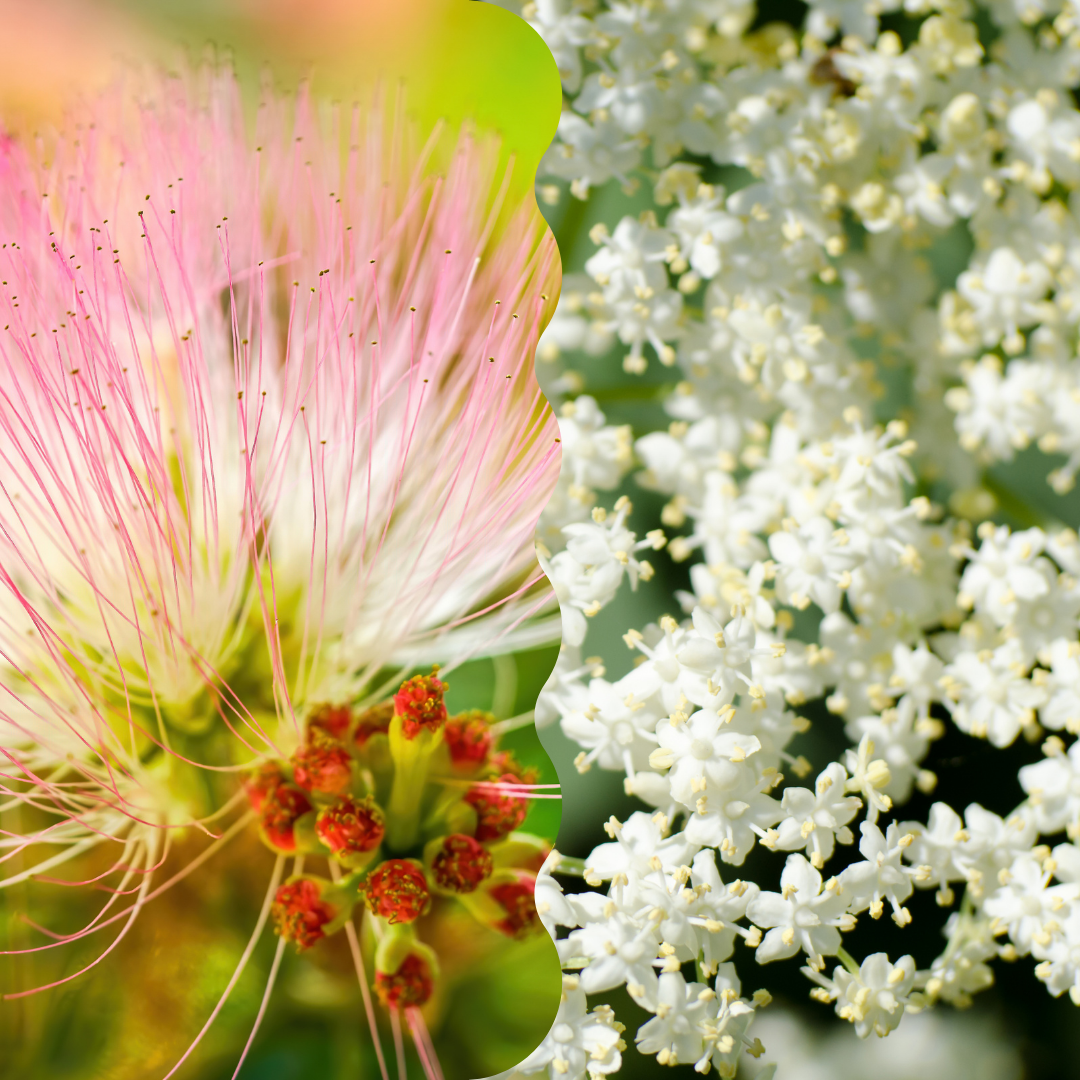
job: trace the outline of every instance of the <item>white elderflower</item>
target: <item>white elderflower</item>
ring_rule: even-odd
[[[765,1050],[757,1039],[751,1041],[745,1033],[755,1014],[755,1004],[740,997],[741,985],[733,965],[725,963],[718,971],[715,982],[715,994],[708,1018],[702,1024],[704,1039],[704,1052],[695,1065],[695,1071],[706,1073],[710,1066],[715,1066],[718,1074],[724,1080],[734,1080],[743,1050],[754,1057],[759,1057]],[[762,1000],[755,992],[754,1002],[770,1000],[767,992]]]
[[[990,918],[980,914],[970,914],[961,911],[952,913],[943,932],[948,940],[945,951],[934,960],[928,972],[918,972],[917,985],[924,989],[925,998],[931,1003],[941,999],[962,1008],[971,1004],[972,995],[988,988],[994,981],[993,973],[987,962],[998,954]]]
[[[594,230],[593,236],[601,249],[586,262],[586,270],[602,289],[608,304],[622,300],[645,299],[667,288],[668,280],[665,265],[668,247],[675,241],[670,232],[657,226],[654,220],[646,220],[624,217],[610,236],[605,229]]]
[[[849,717],[860,716],[888,706],[889,698],[885,691],[893,663],[893,652],[898,639],[895,627],[872,623],[855,623],[845,612],[837,611],[825,617],[820,623],[817,648],[811,654],[810,662],[821,670],[823,678],[834,690],[825,700],[830,711]]]
[[[1035,723],[1037,709],[1046,699],[1046,691],[1028,678],[1028,669],[1016,642],[1009,642],[995,649],[959,653],[946,668],[943,680],[953,720],[961,730],[988,740],[996,747],[1008,747],[1024,728]]]
[[[1005,349],[1018,353],[1024,344],[1019,331],[1039,321],[1042,313],[1038,306],[1051,284],[1051,273],[1041,261],[1025,262],[1012,248],[1005,246],[994,249],[982,267],[963,272],[958,279],[958,292],[972,307],[973,318],[985,346],[995,346],[1004,339]]]
[[[665,875],[662,881],[654,873],[643,881],[636,895],[638,901],[653,906],[651,917],[660,918],[660,932],[665,943],[674,948],[673,957],[679,961],[697,960],[703,973],[711,973],[732,954],[736,937],[751,938],[753,933],[736,924],[744,917],[746,906],[758,892],[756,884],[736,879],[726,886],[721,879],[712,849],[705,849],[695,854],[692,866],[683,865]]]
[[[813,997],[826,1002],[834,1002],[837,1015],[853,1024],[860,1038],[867,1038],[871,1032],[882,1038],[898,1026],[914,984],[915,966],[912,956],[903,956],[893,965],[885,953],[876,953],[867,957],[858,968],[836,967],[831,981],[808,967],[802,970],[819,985],[812,993]]]
[[[856,419],[853,433],[833,441],[831,446],[839,473],[836,479],[835,497],[844,511],[865,513],[871,508],[893,507],[898,502],[903,483],[913,483],[914,477],[907,459],[917,448],[914,443],[904,438],[907,433],[906,424],[892,423],[886,429],[874,428],[865,431]]]
[[[745,570],[766,556],[767,548],[759,536],[770,516],[770,508],[745,492],[740,492],[727,473],[714,469],[704,474],[699,502],[692,502],[689,496],[677,497],[675,503],[695,524],[692,538],[677,540],[672,547],[672,557],[683,558],[699,548],[710,564],[730,564]]]
[[[1069,908],[1080,896],[1080,884],[1073,882],[1050,885],[1055,867],[1052,860],[1039,860],[1032,851],[1016,856],[1009,868],[1002,870],[998,877],[999,887],[987,895],[982,908],[998,926],[1006,928],[1010,940],[1020,955],[1027,955],[1034,947],[1044,949],[1050,944],[1053,932],[1069,914]]]
[[[556,310],[537,343],[536,354],[542,365],[552,364],[566,353],[580,350],[589,356],[602,355],[612,344],[611,336],[603,331],[599,322],[603,309],[602,303],[598,304],[592,280],[586,274],[568,274],[564,276]],[[555,401],[558,391],[552,389],[553,384],[551,378],[545,378],[546,373],[542,368],[537,374],[550,400]],[[567,437],[564,429],[562,433],[565,453]]]
[[[639,141],[630,137],[611,119],[598,117],[593,124],[573,111],[566,110],[560,116],[557,140],[547,152],[541,166],[541,172],[571,181],[571,191],[579,199],[587,198],[590,187],[601,185],[613,177],[629,187],[631,173],[641,160],[641,147]]]
[[[586,921],[558,944],[564,967],[581,967],[580,984],[585,993],[594,994],[627,983],[643,987],[655,978],[653,968],[660,942],[655,923],[646,919],[640,923],[625,913],[616,911],[610,917]]]
[[[890,782],[891,777],[887,761],[874,757],[876,747],[869,734],[863,733],[857,749],[845,751],[845,763],[850,777],[846,783],[846,790],[860,792],[867,806],[868,821],[875,822],[879,814],[891,810],[893,801],[884,793]]]
[[[617,487],[631,464],[632,458],[630,427],[625,425],[614,426],[606,424],[606,418],[594,399],[587,395],[581,395],[572,402],[564,403],[560,411],[560,431],[564,472],[569,472],[574,484],[584,488],[608,491]]]
[[[701,183],[692,199],[682,199],[680,207],[673,211],[666,220],[666,227],[677,239],[679,256],[700,278],[711,279],[718,274],[723,263],[722,246],[741,237],[745,229],[740,219],[723,210],[725,190]]]
[[[1024,659],[1031,662],[1038,658],[1043,662],[1056,643],[1075,644],[1074,636],[1080,619],[1080,590],[1077,579],[1069,574],[1058,574],[1050,560],[1040,560],[1038,570],[1047,580],[1049,587],[1045,593],[1031,600],[1018,599],[1010,623],[1002,630],[1006,636],[1018,642]],[[1032,674],[1037,681],[1044,676]]]
[[[650,757],[653,766],[670,768],[668,775],[673,799],[689,806],[696,805],[698,801],[732,790],[739,782],[745,769],[744,762],[762,747],[758,737],[729,729],[728,725],[734,714],[732,706],[725,706],[722,711],[703,709],[694,712],[689,719],[662,719],[656,727],[656,736],[659,746]]]
[[[944,905],[952,902],[954,894],[948,884],[965,878],[957,859],[959,848],[967,839],[960,816],[945,803],[935,802],[931,808],[927,825],[916,822],[905,822],[900,825],[900,832],[913,837],[904,855],[916,868],[915,881],[921,885],[929,886],[934,884],[938,885],[938,902]]]
[[[1056,639],[1048,646],[1049,672],[1042,681],[1048,698],[1039,711],[1040,720],[1044,727],[1057,731],[1065,729],[1071,734],[1080,734],[1080,642],[1062,637]]]
[[[944,663],[923,644],[915,650],[898,642],[892,652],[893,670],[881,692],[888,695],[900,694],[895,704],[882,709],[881,714],[858,717],[847,724],[845,731],[854,742],[867,735],[874,743],[875,751],[888,766],[890,778],[882,791],[895,802],[905,802],[916,782],[924,790],[930,790],[936,779],[932,773],[920,768],[932,740],[944,734],[944,724],[930,715],[930,706],[944,696],[939,683],[944,671]]]
[[[697,797],[686,827],[687,837],[696,842],[717,847],[724,862],[740,866],[759,838],[767,835],[767,830],[784,815],[777,801],[767,793],[776,783],[779,774],[769,769],[759,778],[749,770],[740,775],[736,783],[725,790]]]
[[[591,674],[597,677],[603,674],[603,669],[593,657],[593,663],[582,663],[580,649],[565,642],[560,649],[554,668],[539,694],[534,712],[534,724],[539,729],[549,726],[561,717],[570,713],[585,710],[589,706],[588,687],[583,681],[584,677]]]
[[[582,72],[581,48],[593,41],[595,34],[592,22],[581,14],[573,0],[531,0],[523,8],[521,13],[544,40],[555,59],[564,89],[569,93],[575,93],[580,87]]]
[[[1080,115],[1054,91],[1040,91],[1036,96],[1020,101],[1011,108],[1006,121],[1012,154],[1027,167],[1020,173],[1024,180],[1036,190],[1047,190],[1055,178],[1071,187],[1080,182],[1080,165],[1076,149],[1080,142]]]
[[[1011,460],[1018,445],[1025,447],[1031,440],[1025,429],[1023,418],[1017,415],[1017,405],[1025,399],[1016,395],[1015,388],[1004,377],[1000,358],[994,355],[985,355],[976,363],[967,365],[963,371],[964,385],[948,389],[943,399],[946,406],[957,413],[955,424],[961,446],[967,451],[980,451],[991,460]]]
[[[969,892],[973,899],[981,900],[985,894],[1012,864],[1015,857],[1027,853],[1035,842],[1037,833],[1034,815],[1023,805],[1005,819],[976,803],[972,803],[964,810],[964,827],[959,849],[953,860],[967,879]]]
[[[729,452],[739,449],[740,433],[710,419],[703,419],[691,425],[684,422],[673,422],[666,431],[656,431],[636,441],[635,451],[647,469],[636,478],[643,487],[678,497],[680,506],[692,503],[700,503],[705,493],[706,477],[714,474],[721,453],[726,447]],[[674,506],[668,517],[675,516]],[[670,524],[683,524],[680,519]]]
[[[588,570],[591,577],[599,577],[605,580],[604,588],[615,590],[625,571],[633,590],[639,581],[652,578],[652,568],[646,561],[637,558],[637,553],[644,550],[659,550],[665,543],[663,534],[657,531],[639,541],[635,533],[626,527],[626,519],[633,508],[628,500],[624,497],[617,501],[615,515],[610,515],[602,508],[596,508],[592,515],[592,521],[567,525],[563,530],[567,554]],[[614,585],[606,585],[609,578],[617,579]]]
[[[642,540],[624,524],[633,507],[623,495],[616,503],[613,516],[601,507],[594,508],[589,522],[576,522],[561,528],[567,547],[553,556],[545,549],[537,549],[540,563],[552,586],[561,605],[564,641],[571,646],[579,646],[585,638],[587,618],[595,615],[613,599],[624,577],[629,578],[631,588],[636,590],[639,580],[650,580],[654,572],[648,560],[637,558],[637,553],[645,549],[658,550],[667,543],[661,530],[653,530]]]
[[[699,847],[688,841],[684,833],[667,834],[668,821],[662,813],[650,814],[638,811],[631,815],[625,823],[619,823],[612,817],[605,828],[615,838],[614,842],[596,846],[585,861],[585,870],[591,883],[611,879],[620,874],[642,878],[657,872],[672,873],[693,859]]]
[[[562,997],[555,1021],[548,1035],[538,1048],[509,1075],[531,1076],[546,1071],[552,1080],[583,1080],[587,1072],[591,1078],[616,1072],[621,1064],[621,1050],[626,1048],[620,1035],[622,1028],[616,1021],[610,1008],[602,1005],[589,1012],[586,996],[576,976],[564,976]]]
[[[552,875],[557,869],[562,858],[554,849],[547,857],[536,878],[534,896],[537,912],[545,928],[554,940],[556,936],[556,926],[573,927],[577,922],[572,905],[564,893],[561,885]]]
[[[670,366],[676,359],[675,350],[667,342],[677,339],[680,332],[679,321],[683,300],[681,293],[671,289],[652,291],[647,287],[641,287],[641,292],[612,302],[608,326],[618,337],[621,342],[632,347],[624,359],[623,367],[628,373],[641,374],[648,366],[643,354],[644,344],[650,344],[663,364]]]
[[[756,953],[759,962],[764,963],[793,956],[801,950],[807,954],[812,965],[820,965],[824,955],[835,955],[841,944],[841,936],[837,926],[848,930],[854,926],[854,919],[846,911],[846,902],[840,893],[836,879],[831,880],[827,889],[822,892],[822,876],[801,854],[789,855],[781,877],[781,893],[762,892],[747,905],[747,917],[756,925],[768,931]]]
[[[846,770],[838,763],[832,763],[818,777],[813,790],[791,786],[785,790],[781,802],[782,809],[787,816],[778,824],[774,846],[782,850],[792,851],[806,848],[813,867],[820,869],[832,855],[835,841],[849,845],[854,839],[847,825],[863,805],[860,799],[845,794]]]
[[[900,826],[894,822],[890,823],[884,835],[876,824],[865,821],[859,826],[863,837],[858,847],[864,861],[853,863],[844,869],[839,876],[841,889],[847,898],[848,910],[855,915],[867,909],[873,919],[881,918],[886,900],[890,904],[894,921],[902,927],[911,921],[911,914],[901,905],[913,892],[912,877],[913,872],[901,864],[901,855],[914,839],[912,833],[901,834]]]
[[[700,1058],[704,1049],[704,1036],[702,1025],[708,1014],[710,1002],[716,997],[715,992],[702,983],[687,983],[679,971],[661,974],[654,988],[650,988],[636,999],[638,1004],[655,1015],[638,1030],[635,1040],[638,1049],[644,1054],[655,1055],[660,1065],[692,1064]]]
[[[699,606],[692,613],[693,630],[685,635],[675,655],[681,667],[679,685],[688,700],[703,707],[719,709],[732,703],[737,693],[756,693],[758,689],[752,678],[752,661],[757,655],[772,655],[756,648],[757,633],[753,623],[740,613],[724,625]]]
[[[1040,951],[1042,958],[1035,968],[1035,974],[1044,983],[1051,994],[1056,997],[1067,991],[1074,1004],[1080,1004],[1080,921],[1074,909],[1051,937],[1049,943]]]
[[[777,562],[776,577],[777,595],[784,602],[803,609],[814,601],[826,614],[838,610],[842,592],[851,585],[851,569],[859,562],[842,531],[825,517],[816,517],[799,526],[792,522],[792,528],[776,532],[769,539],[769,550]]]
[[[1040,832],[1050,834],[1067,829],[1074,840],[1080,835],[1080,743],[1074,742],[1067,754],[1057,753],[1035,764],[1022,767],[1018,775],[1021,786],[1028,795],[1028,801]]]
[[[960,578],[961,604],[989,614],[1001,627],[1009,623],[1018,600],[1031,601],[1046,594],[1052,585],[1039,570],[1048,560],[1040,557],[1046,543],[1046,534],[1036,528],[1012,534],[1007,526],[991,527],[980,530],[982,542],[977,550],[969,550],[969,563]]]
[[[588,685],[588,704],[583,708],[565,713],[560,722],[563,732],[584,748],[576,760],[577,768],[584,773],[594,763],[605,769],[625,769],[631,773],[648,765],[650,754],[656,746],[655,730],[661,712],[655,702],[638,701],[622,682],[611,683],[601,678],[593,678]]]

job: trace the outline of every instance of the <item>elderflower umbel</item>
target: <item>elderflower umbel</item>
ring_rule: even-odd
[[[1080,542],[1026,492],[998,507],[986,469],[1017,456],[1057,455],[1043,469],[1055,491],[1068,491],[1080,466],[1080,215],[1078,208],[1080,14],[1073,3],[992,2],[981,9],[815,0],[794,16],[741,0],[703,4],[509,1],[551,45],[563,77],[564,113],[537,178],[569,245],[586,244],[575,200],[585,200],[594,252],[581,260],[538,355],[548,393],[591,416],[598,451],[571,435],[555,500],[548,551],[568,549],[566,507],[602,505],[626,475],[663,502],[655,521],[637,510],[619,522],[638,542],[662,525],[674,566],[638,589],[666,617],[619,628],[635,662],[628,674],[594,620],[623,585],[587,595],[584,578],[557,574],[573,639],[540,706],[581,749],[580,766],[614,770],[644,806],[589,857],[562,859],[560,874],[583,873],[591,892],[566,893],[574,918],[556,929],[565,963],[605,984],[624,975],[637,999],[665,1008],[635,1042],[642,1052],[681,1062],[710,1037],[693,985],[715,993],[713,963],[741,939],[765,961],[805,951],[819,980],[828,954],[842,963],[822,990],[864,1034],[890,1032],[910,1008],[941,1001],[963,1004],[992,982],[995,958],[1026,955],[1051,994],[1080,996],[1080,902],[1073,896],[1080,831],[1080,588]],[[1015,766],[1022,799],[1015,807],[956,800],[933,744],[944,736],[1003,755],[1031,740],[1045,760]],[[938,956],[851,958],[843,942],[856,917],[911,923],[915,890],[931,890],[944,908],[945,947]],[[726,880],[759,844],[776,858],[737,886],[747,905],[703,912],[707,865]],[[594,357],[611,349],[629,374],[657,376],[629,393],[660,402],[667,422],[627,407]],[[625,437],[623,417],[635,420],[631,452],[588,487],[591,455]],[[642,213],[614,216],[597,189],[638,191]],[[810,763],[798,738],[822,715],[818,759]],[[928,815],[903,811],[910,799],[934,793]],[[903,21],[904,35],[881,26],[884,15]],[[658,578],[679,586],[657,597]]]

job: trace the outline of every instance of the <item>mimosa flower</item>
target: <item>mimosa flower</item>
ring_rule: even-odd
[[[383,1004],[392,1008],[416,1006],[425,1003],[430,997],[434,987],[436,972],[431,951],[422,949],[412,942],[412,948],[394,968],[377,970],[375,984],[376,993]]]
[[[295,828],[302,817],[312,812],[312,806],[303,792],[282,782],[260,800],[260,824],[263,837],[272,849],[283,854],[294,853],[297,848]]]
[[[465,796],[466,801],[475,809],[478,819],[477,838],[486,841],[495,840],[509,834],[523,822],[527,811],[525,799],[518,794],[517,777],[511,774],[504,774],[497,784],[478,784],[472,787]]]
[[[35,146],[0,139],[0,739],[6,797],[26,810],[27,832],[0,840],[8,853],[54,845],[0,887],[20,882],[98,847],[109,853],[110,902],[84,929],[36,948],[47,950],[121,924],[109,954],[151,899],[205,862],[240,829],[256,827],[278,858],[255,937],[272,913],[280,934],[305,948],[345,927],[366,1001],[370,997],[351,914],[363,895],[373,910],[381,948],[431,903],[420,854],[438,836],[463,835],[478,846],[520,825],[531,788],[509,772],[483,713],[451,720],[450,752],[441,749],[448,719],[439,672],[406,678],[413,669],[557,638],[559,622],[531,545],[536,520],[560,469],[557,425],[530,372],[535,345],[557,287],[557,253],[534,208],[507,206],[494,148],[465,137],[447,154],[435,132],[424,146],[383,107],[321,114],[303,94],[293,104],[266,94],[248,135],[235,81],[210,70],[123,88]],[[410,925],[407,949],[375,963],[381,1000],[408,1009],[427,1001],[439,968]],[[214,838],[195,862],[158,884],[177,832],[195,828]],[[425,1063],[434,1061],[420,1014],[406,1017]],[[333,881],[301,873],[304,857],[327,859]],[[486,792],[478,810],[467,799],[469,783]],[[285,856],[296,855],[295,875],[282,885]],[[252,941],[225,993],[227,997],[252,952]],[[493,832],[487,803],[503,808]]]
[[[418,675],[406,681],[394,697],[395,712],[402,718],[402,730],[406,738],[413,739],[423,728],[434,732],[443,726],[448,716],[443,696],[447,686],[433,674],[429,676]]]
[[[326,736],[318,738],[312,738],[307,745],[299,749],[292,757],[294,781],[308,792],[316,791],[322,794],[340,794],[347,790],[352,781],[352,760],[345,749]]]
[[[495,925],[501,932],[514,937],[523,937],[533,932],[539,927],[540,923],[534,899],[535,889],[535,875],[524,871],[511,871],[507,878],[490,888],[489,893],[503,911]]]
[[[494,865],[493,855],[476,839],[462,834],[454,834],[435,842],[435,849],[431,859],[432,874],[437,885],[450,892],[465,893],[474,891],[492,872]]]
[[[447,724],[444,735],[451,761],[456,768],[463,772],[473,771],[488,759],[493,746],[490,730],[490,724],[493,719],[490,714],[474,711],[459,716]]]
[[[424,870],[417,862],[403,859],[392,859],[384,862],[374,871],[368,875],[364,888],[364,896],[371,910],[391,924],[412,922],[429,909],[431,901]]]
[[[346,795],[331,806],[319,812],[316,824],[316,832],[320,841],[335,854],[360,854],[375,850],[379,845],[385,833],[383,814],[370,798],[360,801]]]
[[[345,920],[351,913],[353,905],[346,889],[313,875],[291,878],[277,890],[271,910],[279,934],[283,940],[295,942],[300,951],[309,948],[344,925]]]

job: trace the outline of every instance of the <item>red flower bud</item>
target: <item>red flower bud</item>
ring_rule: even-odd
[[[363,747],[374,734],[387,734],[394,711],[394,706],[392,702],[387,702],[368,709],[359,715],[353,741],[359,747]]]
[[[486,761],[494,743],[490,728],[493,717],[488,713],[476,710],[454,716],[447,723],[444,730],[444,737],[452,764],[457,768],[467,770],[478,768]]]
[[[430,896],[425,875],[421,866],[413,860],[401,859],[391,859],[383,862],[369,873],[362,887],[365,900],[370,909],[377,915],[387,919],[391,923],[406,923],[414,920],[427,911],[430,906]]]
[[[527,815],[527,803],[525,798],[490,786],[479,786],[469,789],[464,798],[477,812],[478,823],[475,835],[477,840],[486,841],[498,839],[510,833],[521,825]],[[513,774],[506,774],[491,783],[514,785],[520,783]]]
[[[509,936],[519,938],[527,936],[542,926],[535,904],[535,875],[522,871],[517,874],[517,881],[502,883],[491,888],[489,894],[505,911],[505,917],[495,924],[495,929]]]
[[[302,878],[284,884],[278,889],[271,910],[278,934],[286,940],[295,942],[299,950],[307,949],[325,936],[324,927],[338,915],[338,910],[322,899],[322,889],[316,880]]]
[[[447,721],[447,711],[444,701],[444,695],[449,686],[437,678],[438,667],[434,667],[431,676],[417,675],[403,682],[399,691],[394,696],[395,713],[403,719],[403,734],[408,739],[414,739],[424,728],[435,732]]]
[[[309,791],[327,794],[341,794],[349,788],[353,778],[351,757],[345,749],[327,739],[316,736],[315,740],[297,750],[292,758],[295,783]]]
[[[248,797],[252,809],[257,812],[261,811],[266,799],[285,779],[279,764],[271,761],[260,764],[243,780],[243,788]]]
[[[494,865],[492,855],[474,838],[461,834],[453,834],[444,838],[440,847],[432,859],[432,874],[439,887],[459,893],[473,892],[491,873]]]
[[[336,741],[344,740],[352,720],[352,713],[348,705],[327,705],[318,706],[308,718],[308,732],[317,731]]]
[[[424,1005],[430,998],[434,988],[434,979],[432,969],[426,960],[415,953],[409,953],[394,973],[375,972],[375,991],[384,1007],[399,1008]]]
[[[294,787],[280,783],[277,788],[266,795],[262,805],[260,822],[264,836],[269,844],[277,851],[283,853],[293,853],[297,847],[294,829],[297,820],[304,814],[311,810],[311,804],[304,793]]]
[[[359,854],[372,851],[379,846],[385,832],[384,820],[381,810],[371,799],[357,800],[349,796],[343,796],[332,806],[320,811],[316,820],[315,830],[319,840],[337,855]]]
[[[488,763],[493,773],[500,775],[505,779],[506,774],[509,774],[521,783],[528,784],[538,783],[541,774],[535,767],[522,765],[516,759],[512,750],[503,750],[492,753]]]

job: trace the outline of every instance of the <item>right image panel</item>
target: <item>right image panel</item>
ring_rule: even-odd
[[[558,414],[563,453],[559,483],[538,525],[538,552],[562,607],[563,649],[538,704],[535,723],[563,781],[563,826],[535,895],[563,962],[563,999],[554,1028],[513,1077],[657,1076],[657,1065],[763,1080],[1061,1077],[1074,1070],[1080,983],[1080,499],[1073,487],[1080,464],[1080,203],[1080,14],[1071,3],[741,0],[504,2],[546,41],[561,75],[564,111],[537,175],[537,200],[558,241],[564,274],[558,307],[537,348],[537,378]]]

